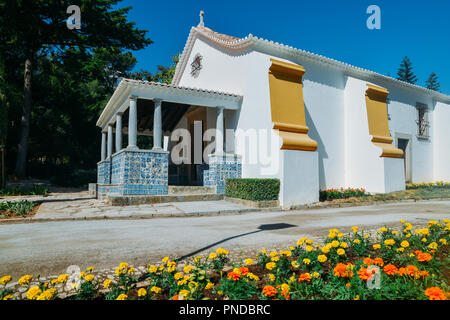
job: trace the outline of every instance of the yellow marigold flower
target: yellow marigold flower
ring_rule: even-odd
[[[123,269],[127,269],[129,266],[129,264],[125,262],[121,262],[119,265],[119,268]]]
[[[399,252],[403,252],[405,248],[401,247],[402,248],[397,248],[396,251]]]
[[[373,247],[374,250],[377,250],[381,248],[381,245],[379,244],[374,244]]]
[[[404,224],[405,222],[406,221],[402,219],[401,218],[400,223]]]
[[[274,257],[278,255],[279,254],[275,251],[271,251],[269,255],[272,257]]]
[[[342,248],[347,248],[348,246],[349,245],[345,242],[341,242],[340,245]]]
[[[291,262],[291,266],[294,268],[298,268],[299,266],[299,265],[298,261],[294,260]]]
[[[125,294],[121,294],[115,299],[118,300],[128,300],[128,296]]]
[[[183,298],[189,295],[190,293],[190,291],[183,289],[185,290],[180,290],[179,294],[180,298]]]
[[[387,246],[391,246],[395,244],[395,240],[393,239],[386,239],[384,242],[385,245]]]
[[[408,233],[404,236],[407,238],[411,237],[411,233]]]
[[[378,230],[381,232],[387,232],[388,231],[386,227],[382,227]]]
[[[209,281],[205,287],[206,290],[210,290],[214,288],[214,283],[210,282]]]
[[[438,241],[444,245],[447,245],[447,243],[446,239],[443,238]]]
[[[158,269],[157,266],[152,265],[152,267],[151,265],[148,269],[150,273],[154,273],[157,272]]]
[[[335,248],[339,246],[340,242],[336,240],[335,240],[331,242],[331,246]]]
[[[187,282],[187,280],[185,279],[181,279],[183,280],[179,280],[177,283],[178,286],[181,286],[186,284]]]
[[[27,299],[30,300],[34,300],[38,298],[38,297],[42,292],[42,290],[37,286],[35,286],[31,288],[27,291]]]
[[[253,265],[254,261],[250,258],[248,258],[244,260],[245,265],[249,266],[252,265]]]
[[[57,282],[61,283],[65,283],[69,278],[69,275],[67,274],[62,274],[64,275],[59,275],[57,279],[56,278]]]
[[[426,242],[428,241],[427,238],[426,239],[425,237],[420,240],[425,243]]]
[[[18,281],[18,282],[20,285],[24,285],[29,284],[33,277],[32,275],[25,275],[21,277]]]
[[[290,257],[292,255],[291,251],[287,250],[286,251],[282,251],[280,252],[280,256]]]
[[[275,281],[276,278],[274,274],[269,274],[268,277],[271,282]]]
[[[307,251],[305,252],[312,252],[314,249],[314,247],[310,246],[306,246],[305,250]]]
[[[150,291],[156,293],[154,294],[159,294],[161,292],[161,288],[156,286],[153,286]]]
[[[324,248],[323,246],[321,250],[322,252],[323,253],[329,253],[330,251],[330,250],[329,246],[324,246]]]
[[[165,270],[165,266],[164,265],[160,265],[158,269],[160,271],[164,271]]]
[[[217,254],[215,253],[210,253],[209,255],[209,259],[213,260],[213,259],[217,258]]]
[[[130,267],[127,272],[129,273],[127,274],[133,274],[135,272],[135,268],[134,267]]]
[[[344,234],[343,233],[339,233],[338,232],[337,237],[340,238],[344,237]]]
[[[330,232],[328,236],[328,238],[332,239],[336,237],[336,233],[332,232]]]
[[[352,228],[352,232],[355,233],[357,233],[359,228],[358,226],[353,226]]]
[[[37,300],[52,300],[54,297],[56,293],[56,290],[57,289],[54,288],[46,290],[39,295],[36,299]]]
[[[192,266],[190,265],[186,265],[183,269],[184,273],[190,273],[192,270]]]
[[[272,256],[271,261],[276,262],[280,261],[279,260],[279,257],[273,257]]]
[[[119,267],[118,266],[115,270],[116,277],[117,276],[119,276],[125,274],[125,270]],[[79,276],[84,277],[86,274],[84,276],[82,275]]]
[[[368,235],[367,234],[363,236],[365,240],[366,239],[368,238]]]
[[[428,247],[429,248],[432,250],[436,250],[438,248],[438,244],[435,242],[433,242],[429,244]]]
[[[318,261],[322,263],[327,261],[327,257],[324,255],[319,255],[318,257]]]
[[[179,272],[175,273],[174,276],[175,280],[179,280],[179,279],[183,278],[183,275]]]
[[[83,278],[88,274],[85,272],[80,272],[80,277]]]
[[[345,250],[341,248],[337,249],[337,254],[340,255],[344,255],[345,254]]]
[[[413,227],[411,223],[405,223],[404,232],[406,232],[412,230]]]
[[[85,281],[89,282],[93,281],[95,276],[91,274],[89,274],[85,276],[84,279]]]
[[[304,258],[303,261],[304,264],[309,265],[311,262],[311,260],[307,258]]]
[[[268,254],[267,250],[265,249],[264,249],[260,252],[263,254]]]
[[[316,272],[313,272],[312,275],[312,277],[317,278],[321,277],[320,276],[320,273]]]
[[[4,296],[2,300],[12,300],[13,299],[13,295],[8,295]]]
[[[216,251],[217,254],[220,255],[228,255],[228,251],[222,248],[218,248]]]
[[[86,270],[86,271],[91,272],[95,270],[95,267],[93,266],[89,266]]]
[[[143,297],[147,295],[147,290],[144,288],[140,288],[138,291],[138,297]]]
[[[193,261],[195,263],[199,262],[202,258],[202,256],[200,255],[198,256],[196,256]]]
[[[404,240],[405,241],[402,241],[400,245],[402,246],[400,247],[406,248],[410,246],[408,245],[410,245],[408,241]]]
[[[313,244],[313,240],[312,239],[308,239],[304,242],[308,245],[309,245]]]
[[[250,272],[245,275],[252,280],[258,281],[260,280],[258,276]]]
[[[174,272],[176,270],[176,266],[174,265],[170,265],[172,266],[168,266],[167,271],[170,273]]]
[[[355,239],[354,238],[353,243],[358,244],[360,244],[360,240],[359,239]]]
[[[291,246],[289,247],[290,251],[291,251],[295,249],[293,246]]]
[[[109,288],[112,282],[112,280],[110,279],[106,279],[105,281],[104,279],[103,286],[105,288]]]
[[[160,260],[164,263],[168,262],[169,261],[169,257],[167,256],[161,259],[163,260]]]
[[[400,232],[396,231],[392,231],[393,232],[391,233],[396,235]]]
[[[302,246],[304,242],[305,241],[299,240],[297,242],[297,246]]]
[[[274,262],[270,262],[266,263],[266,269],[271,270],[275,268],[276,267],[276,263]]]
[[[1,285],[5,285],[11,281],[12,277],[9,275],[5,275],[7,276],[2,276],[4,277],[0,278],[0,283]]]

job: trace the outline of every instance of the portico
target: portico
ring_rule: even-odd
[[[220,92],[141,81],[127,79],[123,79],[120,83],[98,120],[97,125],[102,128],[101,143],[101,159],[98,165],[98,194],[147,195],[163,195],[168,193],[168,174],[170,149],[167,145],[163,146],[163,135],[171,132],[179,126],[184,115],[189,111],[198,108],[207,108],[215,113],[216,122],[214,138],[214,152],[209,156],[214,158],[213,173],[206,169],[203,173],[203,184],[209,186],[218,186],[217,191],[223,193],[224,177],[220,170],[228,172],[228,177],[239,177],[240,173],[239,157],[224,153],[224,110],[236,111],[240,108],[242,97],[236,94]],[[137,135],[153,136],[153,145],[151,149],[139,149],[137,141]],[[127,146],[123,147],[123,133],[127,134]],[[217,160],[224,165],[217,165]]]

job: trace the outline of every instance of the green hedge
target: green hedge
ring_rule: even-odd
[[[263,201],[278,200],[278,197],[280,189],[280,183],[279,179],[263,179],[249,178],[245,179],[239,178],[234,178],[230,179],[226,179],[225,184],[225,195],[229,197],[255,201]]]

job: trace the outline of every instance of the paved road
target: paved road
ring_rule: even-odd
[[[336,227],[348,232],[353,224],[365,229],[375,229],[384,225],[399,225],[399,220],[404,219],[410,222],[423,224],[432,219],[450,218],[450,201],[425,201],[427,202],[388,204],[363,207],[319,209],[223,216],[129,220],[74,221],[0,225],[0,275],[10,274],[16,277],[25,273],[38,273],[46,275],[62,272],[70,265],[75,264],[83,268],[93,264],[99,269],[115,267],[120,261],[126,261],[135,265],[144,265],[155,262],[167,254],[173,258],[204,250],[210,251],[220,246],[235,252],[266,248],[286,248],[302,236],[319,239],[326,235],[329,228]]]

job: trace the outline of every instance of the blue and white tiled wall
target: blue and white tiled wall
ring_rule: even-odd
[[[106,189],[107,193],[113,193],[125,195],[160,195],[167,194],[168,190],[168,152],[157,152],[146,150],[123,150],[112,156],[111,171],[111,185]],[[103,188],[99,185],[99,194]]]
[[[102,161],[98,162],[97,167],[97,183],[100,184],[110,184],[110,172],[111,174],[110,168],[111,164],[110,159],[107,159]]]
[[[242,174],[242,167],[241,158],[236,155],[226,155],[222,156],[210,155],[209,158],[209,170],[205,170],[203,178],[204,180],[204,186],[216,186],[217,193],[225,193],[225,178],[240,178]]]

